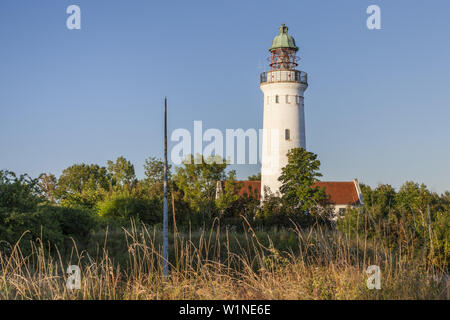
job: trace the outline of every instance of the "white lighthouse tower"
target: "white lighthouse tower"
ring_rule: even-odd
[[[281,174],[281,170],[287,163],[287,154],[290,149],[301,147],[306,149],[304,105],[304,93],[308,86],[306,73],[297,69],[297,63],[298,59],[296,55],[298,48],[293,37],[288,34],[288,27],[282,24],[279,35],[274,38],[270,51],[270,71],[262,73],[260,87],[264,94],[263,139],[262,147],[261,194],[263,198],[266,188],[276,194],[279,190],[281,183],[277,180]]]

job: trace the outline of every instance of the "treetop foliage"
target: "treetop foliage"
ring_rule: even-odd
[[[315,154],[307,151],[302,148],[297,148],[289,150],[288,154],[288,163],[283,169],[278,181],[282,182],[280,189],[282,196],[283,203],[293,210],[304,212],[310,211],[314,207],[323,203],[326,198],[325,191],[317,187],[312,187],[313,185],[322,175],[319,171],[320,167],[320,162]]]

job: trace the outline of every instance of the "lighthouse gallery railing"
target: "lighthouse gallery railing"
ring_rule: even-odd
[[[303,72],[304,71],[292,70],[273,70],[275,71],[271,71],[263,72],[260,76],[260,80],[261,84],[265,83],[278,82],[298,82],[302,83],[307,84],[307,73]]]

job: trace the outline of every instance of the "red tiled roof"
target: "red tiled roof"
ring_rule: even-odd
[[[357,190],[354,182],[325,182],[322,181],[314,183],[313,186],[324,187],[328,200],[331,204],[340,205],[350,205],[359,203],[359,199]],[[261,181],[237,181],[243,185],[239,192],[240,196],[249,195],[256,195],[256,199],[260,199],[261,185]]]
[[[260,199],[261,183],[261,181],[236,181],[242,185],[242,186],[239,192],[239,195],[242,196],[246,195],[250,196],[254,196],[258,199]]]
[[[333,204],[342,205],[346,205],[355,204],[359,203],[359,199],[357,190],[354,182],[325,182],[319,181],[321,182],[317,182],[312,186],[324,187],[329,202]]]

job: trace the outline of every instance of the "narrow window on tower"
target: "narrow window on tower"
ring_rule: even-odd
[[[279,101],[279,97],[277,94],[275,97],[275,103],[277,103],[278,105]]]
[[[286,104],[289,104],[289,95],[286,95]]]
[[[290,140],[290,130],[289,129],[285,129],[285,140]]]

